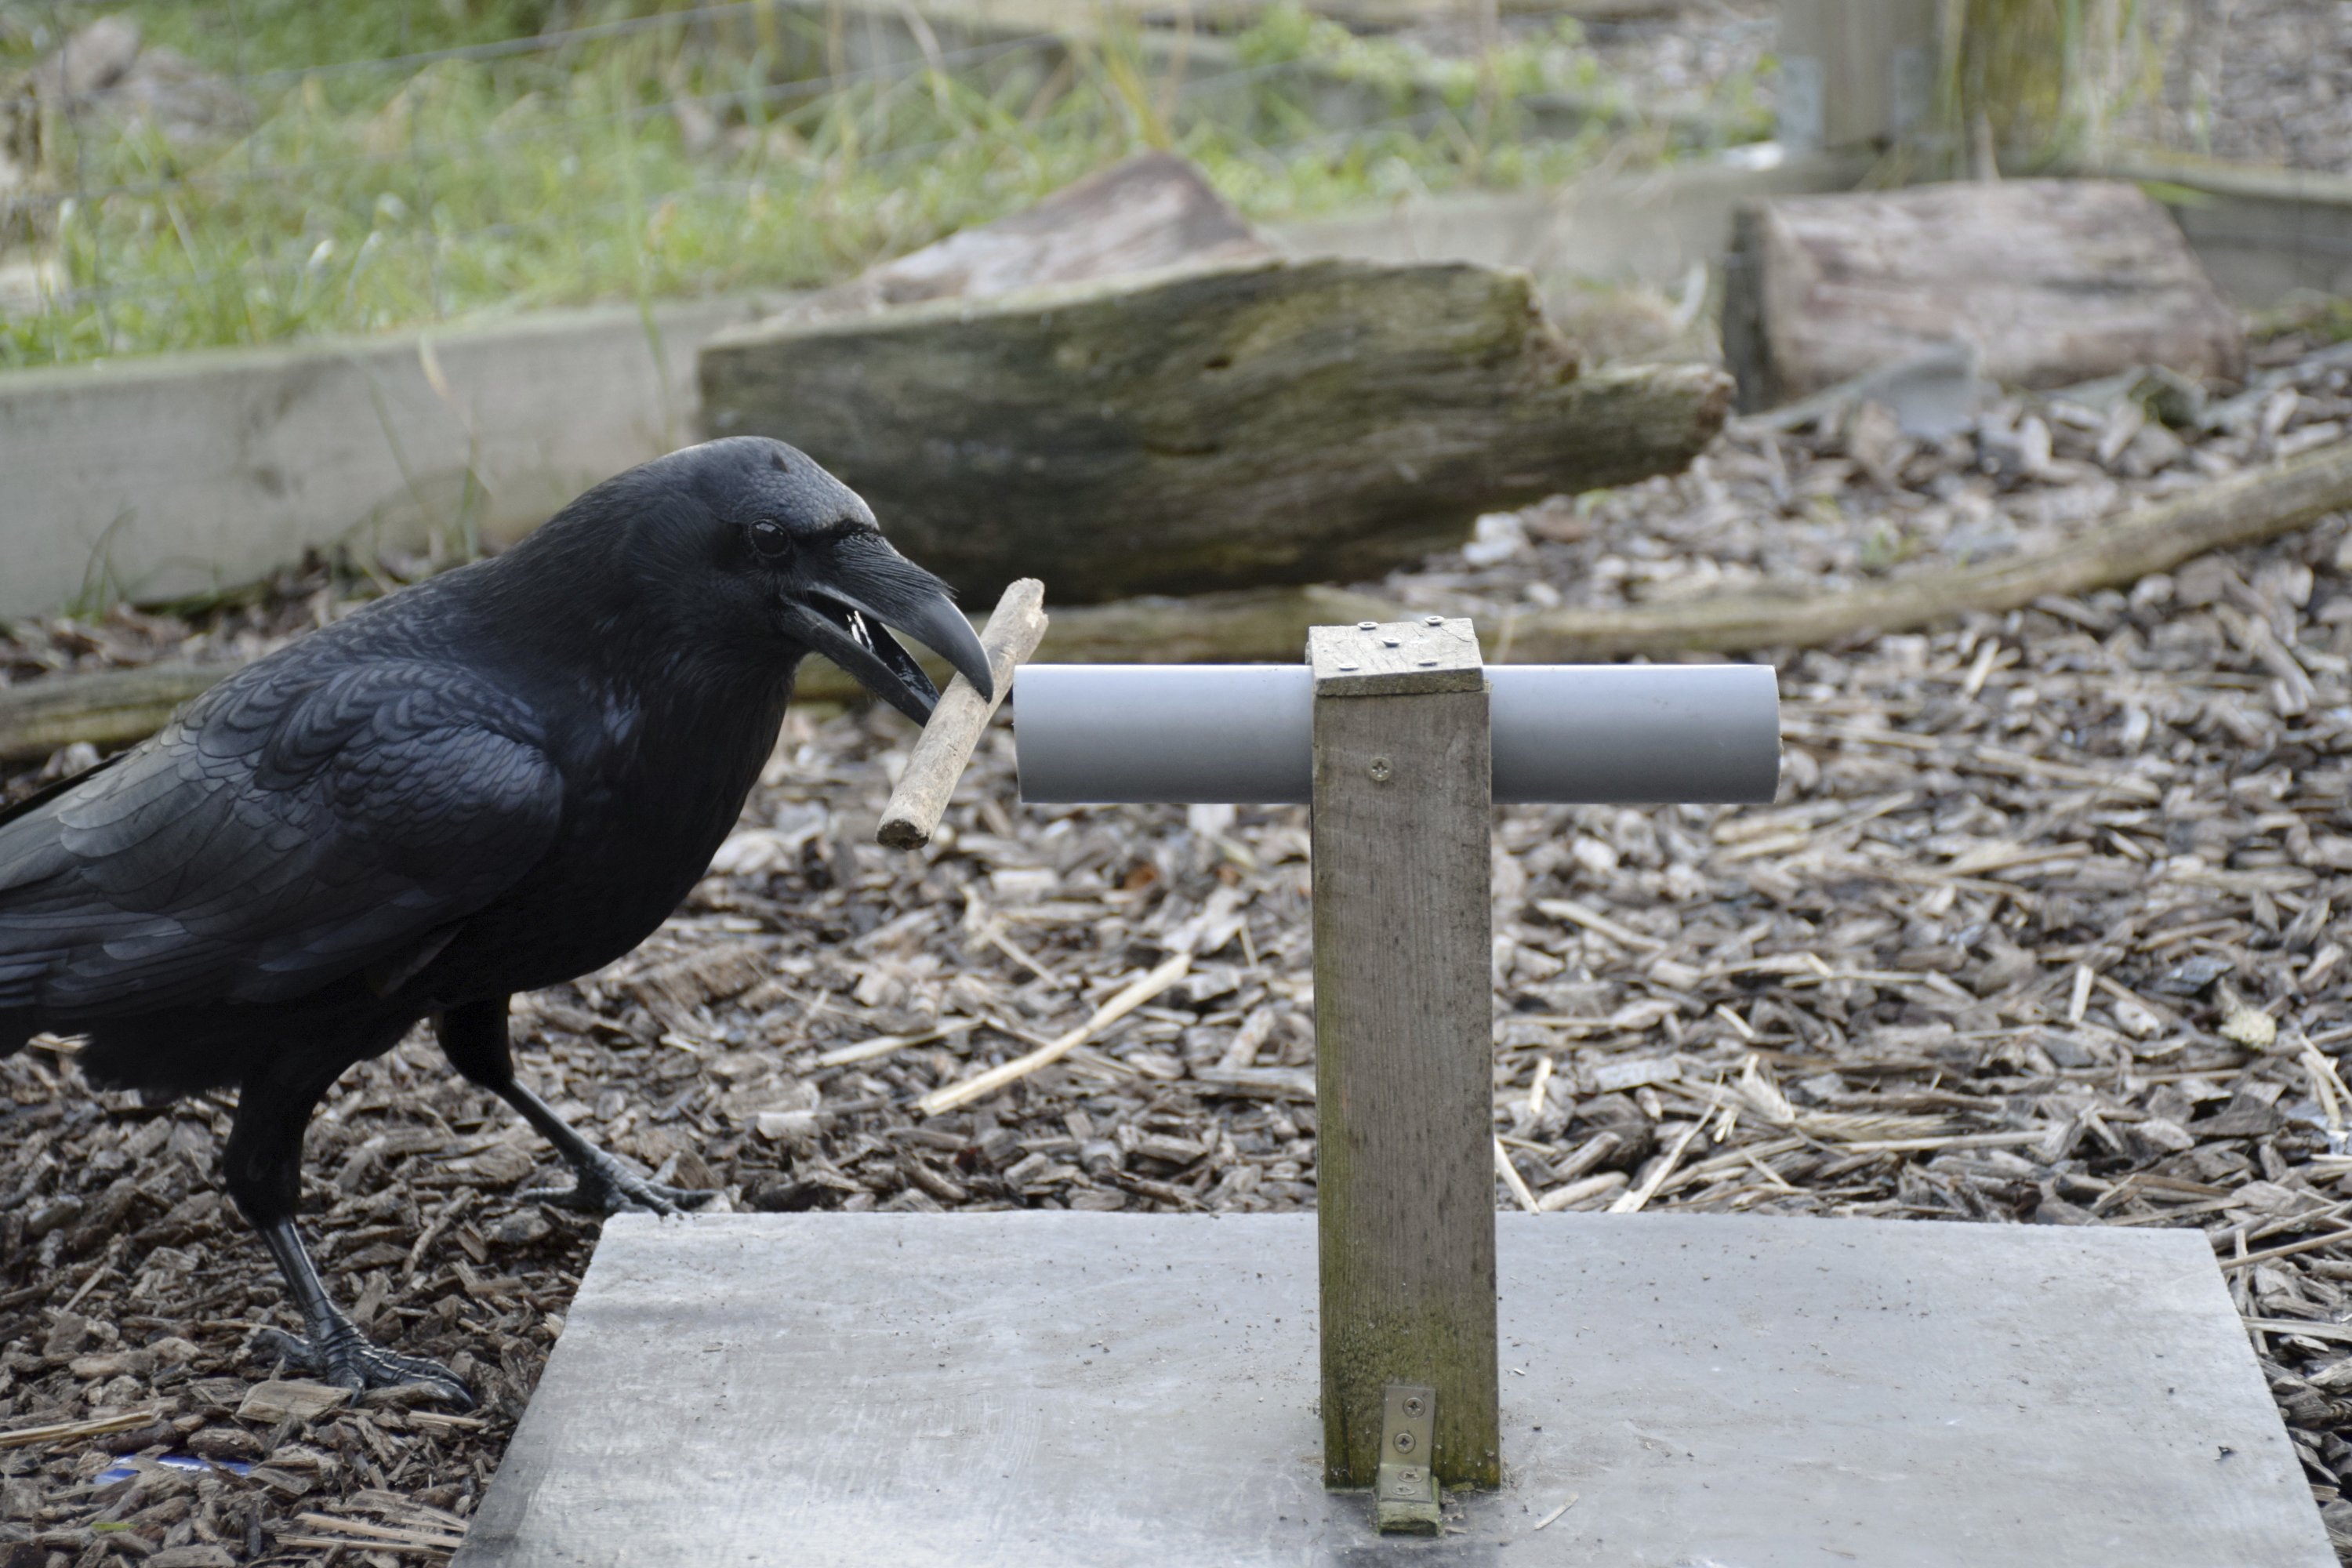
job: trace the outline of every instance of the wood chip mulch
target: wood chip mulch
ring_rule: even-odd
[[[2172,576],[1937,632],[1780,655],[1787,743],[1782,795],[1771,808],[1504,808],[1495,832],[1496,1202],[1546,1210],[1672,1208],[2022,1224],[2196,1226],[2207,1234],[2340,1547],[2352,1542],[2352,1104],[2340,1064],[2352,1027],[2352,549],[2341,517],[2266,548],[2198,561]],[[739,830],[677,919],[612,970],[517,1003],[528,1072],[576,1126],[667,1180],[721,1187],[734,1208],[1264,1211],[1312,1206],[1315,1172],[1305,815],[1298,808],[1030,808],[1015,803],[1009,735],[992,732],[934,848],[912,858],[877,848],[870,832],[912,732],[892,715],[796,712]],[[443,1560],[489,1480],[590,1257],[597,1224],[515,1195],[561,1174],[541,1144],[417,1038],[348,1076],[310,1132],[310,1231],[342,1300],[386,1342],[450,1362],[483,1396],[471,1415],[279,1380],[247,1350],[257,1325],[294,1325],[264,1255],[215,1191],[227,1095],[154,1108],[80,1087],[69,1042],[47,1042],[0,1066],[0,1563],[5,1568]],[[2037,399],[2003,405],[1949,442],[1902,442],[1863,411],[1791,435],[1739,426],[1688,476],[1521,515],[1388,592],[1498,605],[1648,597],[1748,574],[1825,582],[2029,544],[2115,504],[2341,435],[2352,370],[2314,344],[2274,347],[2255,395],[2195,410]],[[343,602],[322,574],[194,623],[134,615],[19,629],[0,648],[5,678],[271,642]],[[924,1119],[911,1102],[1075,1029],[1119,988],[1179,953],[1182,978],[1051,1067],[967,1108]]]

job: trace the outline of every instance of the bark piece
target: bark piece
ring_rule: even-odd
[[[268,1426],[287,1420],[308,1421],[343,1406],[352,1397],[352,1390],[307,1381],[272,1380],[255,1384],[247,1392],[237,1409],[237,1418]]]
[[[1745,410],[1769,407],[1956,340],[1975,346],[1984,374],[2006,384],[2039,389],[2074,384],[2138,365],[2160,365],[2197,378],[2239,379],[2246,363],[2242,326],[2164,209],[2137,186],[2119,182],[2040,180],[1929,185],[1895,191],[1784,198],[1748,206],[1736,218],[1723,337]]]
[[[992,595],[1017,574],[1042,575],[1065,604],[1276,583],[1372,578],[1456,542],[1477,512],[1680,469],[1720,428],[1730,389],[1720,373],[1696,365],[1581,373],[1572,347],[1543,321],[1526,274],[1455,264],[1402,266],[1325,259],[1244,262],[1031,291],[979,305],[946,299],[867,317],[766,324],[714,338],[699,357],[705,416],[714,434],[765,433],[799,446],[868,499],[896,543],[971,595]]]

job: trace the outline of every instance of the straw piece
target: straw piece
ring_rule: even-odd
[[[910,850],[928,845],[991,717],[1011,689],[1015,668],[1034,653],[1046,627],[1041,581],[1023,577],[1007,586],[980,638],[992,677],[993,695],[985,701],[961,674],[950,680],[918,742],[877,828],[877,840],[887,847]]]
[[[827,1068],[875,1059],[905,1048],[935,1042],[978,1026],[983,1019],[964,1018],[946,1021],[935,1028],[913,1034],[878,1037],[826,1050],[814,1059],[812,1066],[818,1068]]]
[[[1667,1154],[1654,1165],[1639,1184],[1620,1196],[1610,1206],[1610,1213],[1637,1213],[1654,1196],[1678,1163],[1683,1154],[1705,1124],[1704,1120],[1689,1123]]]
[[[1022,1057],[991,1069],[969,1080],[942,1087],[917,1100],[915,1110],[926,1116],[936,1116],[992,1093],[1058,1060],[1129,1013],[1161,994],[1189,973],[1192,962],[1189,952],[1179,952],[1116,994],[1077,1028]]]

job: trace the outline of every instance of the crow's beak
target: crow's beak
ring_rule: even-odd
[[[830,546],[829,558],[808,563],[805,585],[788,593],[782,603],[788,629],[810,649],[832,660],[874,694],[920,723],[927,721],[940,695],[922,668],[889,633],[902,633],[938,654],[987,698],[993,698],[992,674],[978,639],[940,580],[901,555],[876,532],[842,537]]]

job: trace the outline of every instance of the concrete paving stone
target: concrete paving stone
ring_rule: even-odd
[[[1499,1216],[1505,1490],[1448,1497],[1449,1533],[1437,1541],[1371,1537],[1364,1499],[1319,1487],[1314,1217],[1013,1213],[929,1215],[753,1215],[611,1221],[536,1394],[454,1568],[789,1563],[800,1568],[1848,1568],[2333,1567],[2316,1510],[2202,1236],[2185,1232],[1679,1215]]]

